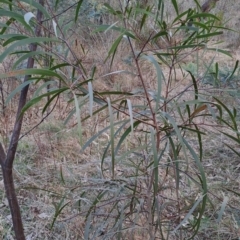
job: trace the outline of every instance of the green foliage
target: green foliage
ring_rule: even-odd
[[[211,13],[204,13],[194,9],[181,10],[177,1],[172,0],[171,4],[175,11],[172,19],[168,19],[164,12],[165,1],[146,1],[142,4],[128,1],[117,7],[109,4],[101,5],[87,1],[68,2],[56,1],[54,7],[57,14],[55,18],[59,35],[53,37],[52,17],[53,11],[46,9],[44,25],[50,37],[35,37],[32,28],[36,23],[34,18],[29,26],[14,4],[6,2],[0,11],[2,15],[11,19],[11,24],[7,19],[1,33],[2,47],[7,47],[0,55],[1,63],[11,54],[18,54],[18,60],[13,64],[14,68],[30,56],[37,60],[48,59],[49,63],[36,68],[15,70],[0,75],[2,77],[9,77],[27,75],[31,76],[30,81],[22,84],[8,96],[7,103],[28,84],[37,83],[39,88],[22,110],[22,114],[35,105],[40,103],[43,107],[42,114],[46,113],[51,104],[65,93],[71,93],[73,97],[69,99],[72,109],[67,117],[66,123],[76,114],[80,143],[83,151],[102,134],[109,134],[109,140],[99,161],[101,168],[101,176],[81,190],[77,187],[63,195],[55,207],[55,214],[51,225],[51,229],[62,212],[71,202],[64,200],[72,194],[84,196],[78,200],[79,212],[86,217],[85,234],[88,239],[97,239],[100,230],[110,238],[126,239],[129,232],[132,236],[143,235],[147,239],[168,239],[172,237],[180,239],[192,239],[202,231],[207,223],[216,220],[204,217],[207,210],[211,211],[208,204],[210,191],[203,161],[203,136],[209,132],[204,129],[205,124],[197,121],[205,117],[213,120],[212,128],[238,144],[240,140],[236,109],[231,109],[219,99],[200,90],[200,83],[211,84],[219,88],[227,86],[236,87],[233,82],[238,66],[238,62],[233,70],[220,70],[218,65],[204,66],[206,73],[199,82],[199,52],[213,50],[227,54],[224,50],[208,48],[207,43],[214,37],[222,34],[219,18]],[[91,30],[102,35],[117,32],[105,57],[105,63],[109,63],[110,69],[114,67],[121,45],[125,44],[132,57],[132,74],[137,77],[140,87],[134,91],[117,91],[108,88],[105,92],[93,89],[101,78],[95,76],[96,69],[101,66],[96,66],[91,70],[84,65],[84,61],[75,54],[71,40],[67,37],[84,17],[80,17],[82,13],[88,19],[104,14],[113,15],[114,22],[98,26]],[[109,125],[100,130],[87,141],[83,137],[84,121],[101,113],[107,115]],[[182,67],[185,57],[195,53],[196,63],[185,65],[191,80],[187,88],[174,90],[173,85],[177,79],[176,70]],[[21,47],[26,47],[32,43],[37,43],[41,49],[33,55],[28,51],[23,52]],[[186,186],[193,190],[187,212],[184,204],[184,194],[188,194]],[[62,11],[72,5],[68,19],[74,24],[63,29],[67,21]],[[144,73],[145,66],[154,72],[151,88],[148,82],[148,78]],[[221,131],[216,126],[219,122],[235,135]],[[227,203],[224,199],[218,221],[222,218]],[[19,1],[32,8],[39,8],[30,1]],[[12,26],[12,22],[23,27],[18,29]],[[197,139],[195,147],[191,142],[191,138]],[[191,228],[184,228],[186,222],[190,223]],[[87,106],[88,114],[81,113]],[[171,189],[165,186],[171,181]],[[66,183],[61,172],[62,182]],[[97,225],[91,226],[90,221]],[[120,77],[121,72],[116,72]]]
[[[238,85],[238,81],[239,77],[238,78],[239,73],[237,71],[236,75],[235,73],[238,68],[238,62],[236,62],[236,65],[234,69],[227,67],[226,66],[219,69],[219,67],[217,64],[209,70],[209,71],[205,76],[203,79],[203,83],[213,85],[214,87],[225,88],[233,89],[237,89]]]

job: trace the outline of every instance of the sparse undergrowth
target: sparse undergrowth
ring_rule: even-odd
[[[1,141],[7,153],[12,134],[18,94],[30,82],[29,100],[22,110],[24,117],[22,130],[14,162],[14,176],[17,194],[22,216],[26,239],[214,239],[237,239],[240,235],[239,180],[239,145],[240,141],[239,122],[238,62],[226,67],[223,62],[216,63],[220,53],[229,56],[228,52],[213,46],[212,37],[222,36],[221,19],[210,13],[205,13],[197,1],[193,1],[194,9],[185,9],[176,1],[149,1],[114,2],[94,5],[92,1],[78,1],[66,12],[62,11],[63,5],[52,5],[50,1],[45,1],[46,10],[31,1],[19,1],[18,6],[11,2],[3,2],[0,10],[6,18],[1,33],[1,44],[3,52],[0,56],[3,66],[9,64],[1,78],[10,78],[19,87],[14,91],[7,80],[1,80]],[[14,231],[3,182],[1,182],[0,227],[2,239],[13,239]],[[37,8],[44,12],[42,24],[44,38],[35,38],[32,29],[38,25],[33,16]],[[40,45],[35,55],[28,51],[27,44],[36,42]],[[26,67],[25,60],[33,56],[36,64],[30,69]],[[27,82],[21,83],[21,75],[28,76]],[[10,65],[7,56],[11,53],[13,57]],[[166,16],[165,7],[173,14]],[[66,23],[73,16],[75,21]],[[83,40],[83,33],[88,41]],[[15,69],[20,64],[20,70]]]

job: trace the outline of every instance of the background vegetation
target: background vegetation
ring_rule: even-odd
[[[237,13],[238,1],[218,1],[205,12],[202,7],[203,1],[190,0],[180,1],[143,0],[139,1],[95,1],[91,0],[75,1],[43,1],[21,0],[0,2],[1,23],[1,64],[0,97],[1,101],[0,140],[2,147],[0,158],[5,180],[0,182],[0,234],[3,239],[14,239],[14,212],[6,192],[6,162],[14,144],[18,144],[14,156],[13,175],[24,228],[25,236],[15,236],[18,239],[208,239],[236,239],[240,238],[239,179],[239,144],[240,140],[239,125],[239,81],[238,54],[239,38]],[[26,86],[30,86],[26,104],[20,105]],[[15,130],[22,118],[21,135],[15,139]],[[44,15],[39,18],[40,11]]]

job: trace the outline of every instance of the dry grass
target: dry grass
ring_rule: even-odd
[[[106,185],[106,180],[101,179],[100,163],[101,154],[109,139],[109,135],[103,135],[84,153],[80,153],[79,137],[76,132],[75,119],[70,122],[67,127],[62,124],[65,115],[66,103],[60,101],[52,115],[39,126],[22,139],[19,143],[14,170],[19,201],[22,211],[26,235],[30,239],[83,239],[85,224],[84,209],[82,214],[78,214],[76,203],[84,189],[88,192],[85,201],[92,201],[95,194],[94,190]],[[212,132],[204,140],[204,151],[203,164],[210,184],[209,189],[210,200],[200,231],[195,239],[235,239],[239,234],[239,221],[237,212],[239,208],[239,197],[225,189],[239,190],[239,162],[237,157],[228,149],[224,145],[224,141],[229,141],[222,135]],[[167,161],[161,163],[162,169],[161,177],[165,182],[159,198],[159,202],[166,205],[162,214],[168,221],[172,219],[172,227],[176,225],[177,216],[175,216],[176,210],[175,188],[174,171],[170,169],[168,176],[164,178]],[[183,207],[182,217],[189,212],[189,208],[195,200],[198,189],[188,184],[185,174],[183,174],[180,189],[182,202],[179,204]],[[2,235],[7,239],[11,239],[12,234],[10,216],[7,201],[2,190],[1,197],[2,201],[0,210]],[[104,116],[98,116],[84,123],[84,142],[96,131],[107,124]],[[123,232],[124,239],[148,239],[144,228],[146,221],[143,213],[139,219],[138,227],[134,230]],[[65,194],[68,205],[56,220],[53,230],[49,229],[55,213],[55,205],[59,203]],[[39,116],[35,114],[36,109],[32,109],[27,114],[28,118],[23,128],[23,134],[39,122]],[[180,71],[175,79],[181,79],[173,83],[173,96],[177,90],[185,87],[189,82],[188,77],[182,77]],[[227,196],[229,200],[222,221],[218,224],[213,225],[212,219],[216,219],[223,200]],[[150,89],[154,88],[153,81],[153,72],[147,64],[142,71]],[[126,160],[123,164],[119,164],[117,169],[120,179],[128,176],[131,172]],[[96,221],[104,220],[105,212],[109,211],[109,206],[103,207],[95,212],[95,217],[92,224]],[[10,130],[13,123],[13,114],[6,114],[6,120],[2,116],[2,121],[8,124]],[[190,162],[188,174],[192,176],[196,175],[194,164]],[[235,100],[227,95],[222,95],[229,103],[238,105]],[[101,230],[95,225],[96,230],[99,234],[93,239],[102,239]],[[197,141],[191,134],[189,138],[193,148]],[[101,88],[114,87],[114,82],[107,83]],[[110,226],[106,226],[103,232],[108,232]],[[3,138],[10,133],[1,134]],[[136,144],[134,139],[129,145]],[[144,178],[141,185],[144,189]],[[169,239],[177,239],[172,235]],[[130,227],[133,220],[129,219]],[[211,132],[211,126],[206,131]],[[106,179],[109,173],[105,172]],[[116,214],[112,212],[113,218]]]
[[[110,179],[110,154],[108,154],[104,167],[108,168],[102,178],[101,165],[102,153],[108,142],[109,138],[108,133],[97,138],[84,153],[80,152],[81,148],[77,132],[76,119],[72,118],[66,127],[63,122],[73,106],[65,102],[67,96],[60,98],[52,114],[40,125],[28,133],[41,119],[40,106],[30,110],[26,113],[22,134],[29,133],[20,140],[14,167],[14,172],[18,197],[22,213],[26,236],[28,240],[33,239],[84,239],[84,233],[86,229],[85,218],[90,202],[94,200],[100,189],[113,189],[113,192],[120,189],[125,180],[128,183],[134,181],[129,176],[133,175],[135,170],[132,163],[141,163],[141,174],[139,188],[145,198],[148,174],[144,175],[148,168],[149,158],[148,153],[139,153],[146,156],[131,155],[115,166],[119,183],[113,183]],[[234,193],[239,191],[239,177],[240,165],[239,158],[225,146],[226,142],[240,152],[240,147],[230,141],[223,135],[216,134],[209,119],[200,119],[198,124],[204,123],[203,129],[207,134],[204,138],[203,144],[204,152],[202,161],[209,183],[209,200],[199,233],[194,239],[236,239],[240,237],[239,196]],[[96,80],[93,84],[95,91],[102,91],[110,89],[122,91],[134,91],[141,86],[136,77],[129,74],[103,76],[111,72],[125,70],[131,72],[135,71],[134,67],[124,60],[129,59],[129,50],[124,43],[120,46],[113,65],[111,69],[109,63],[103,64],[112,40],[105,42],[104,36],[96,36],[90,44],[78,38],[85,50],[85,54],[79,44],[74,47],[79,58],[86,59],[83,63],[88,72],[94,65],[98,66]],[[195,200],[200,188],[190,182],[187,174],[197,180],[197,173],[194,161],[190,162],[186,173],[187,166],[183,163],[179,192],[181,201],[177,203],[174,164],[170,164],[165,156],[160,164],[161,168],[159,175],[163,184],[158,200],[163,207],[162,213],[163,221],[170,222],[171,226],[165,225],[163,234],[166,238],[168,229],[173,230],[189,211]],[[107,198],[102,200],[102,207],[96,207],[90,223],[93,228],[94,239],[114,239],[111,234],[112,225],[117,214],[117,210],[111,211],[112,203],[107,204]],[[146,214],[144,212],[139,215],[138,221],[134,220],[135,215],[129,217],[125,223],[126,230],[122,232],[122,239],[148,239]],[[5,239],[13,239],[10,213],[1,180],[0,185],[0,236]],[[7,145],[14,121],[17,101],[14,97],[10,107],[1,111],[0,128],[0,138]],[[94,134],[108,125],[107,112],[98,115],[88,120],[83,123],[83,136],[85,142]],[[178,68],[172,83],[172,90],[169,96],[174,96],[187,87],[191,80],[187,72]],[[146,62],[142,62],[141,69],[148,90],[155,89],[155,72],[152,66]],[[228,105],[234,106],[239,110],[239,100],[219,89],[215,92]],[[215,56],[215,61],[231,64],[238,57],[237,53],[232,59],[211,53],[204,60],[207,66]],[[137,132],[134,136],[120,151],[125,152],[131,148],[136,148],[139,143],[137,138],[144,138],[144,134]],[[54,227],[50,231],[50,226],[53,220],[56,208],[64,196],[64,203],[68,203],[56,220]],[[14,87],[8,82],[1,79],[5,97]],[[221,221],[217,223],[218,213],[227,196],[227,205]],[[188,138],[192,147],[197,149],[197,140],[194,135],[189,134]],[[107,216],[111,219],[103,230],[100,223],[105,221]],[[123,205],[129,200],[127,195],[123,195],[121,201]],[[180,218],[176,215],[178,204],[182,209]],[[193,93],[192,89],[185,96],[187,101]],[[190,55],[185,64],[191,62],[195,57]],[[163,68],[163,73],[167,79],[168,75],[167,69]],[[82,110],[83,116],[88,114],[88,108]],[[173,233],[168,239],[179,239]],[[80,212],[79,199],[81,199],[83,204]],[[206,90],[206,86],[202,85],[202,93]],[[139,99],[135,98],[132,103],[138,103]],[[139,204],[139,209],[146,207]],[[113,34],[109,39],[115,39]],[[183,239],[187,238],[187,232]]]

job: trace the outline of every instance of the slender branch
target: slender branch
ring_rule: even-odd
[[[77,2],[72,5],[65,9],[61,12],[50,18],[43,20],[43,22],[51,20],[58,16],[59,16],[66,12],[77,5],[79,3]]]
[[[41,124],[53,111],[55,108],[59,98],[59,96],[58,96],[56,101],[54,105],[50,111],[48,112],[46,116],[42,117],[42,119],[28,131],[25,133],[20,137],[19,136],[19,140],[20,140],[27,135]]]
[[[62,36],[63,37],[58,36],[59,39],[64,42],[71,53],[76,63],[76,65],[79,61],[77,56],[71,47],[67,40],[64,39],[66,39],[62,30],[59,24],[58,20],[54,14],[51,8],[50,7],[49,5],[49,11],[50,9],[52,16],[53,14],[53,18],[57,24],[59,30]],[[80,74],[83,79],[86,80],[86,78],[84,74],[83,70],[78,67],[79,68],[76,68]]]

